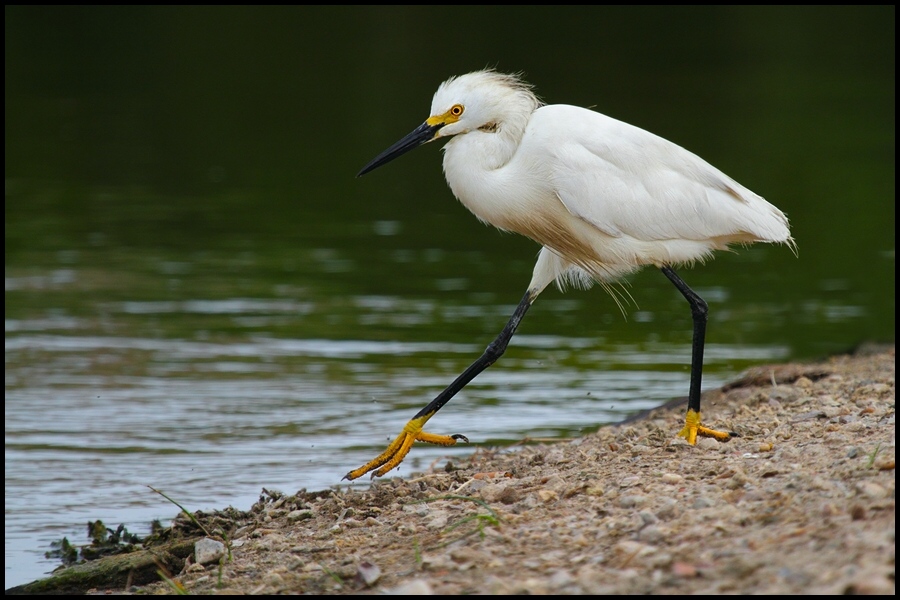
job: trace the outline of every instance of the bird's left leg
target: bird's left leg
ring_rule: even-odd
[[[716,438],[721,441],[726,441],[732,437],[740,437],[736,433],[713,430],[702,425],[700,407],[701,385],[706,326],[708,318],[708,304],[698,295],[668,266],[662,266],[661,270],[687,300],[691,308],[693,323],[691,374],[688,407],[684,426],[678,435],[686,439],[689,444],[694,445],[698,435]]]
[[[506,325],[494,341],[485,349],[484,353],[461,374],[442,392],[405,425],[402,432],[388,447],[383,453],[361,467],[346,474],[344,479],[352,480],[374,470],[372,477],[382,476],[398,465],[409,452],[414,442],[419,441],[446,446],[455,445],[458,440],[469,442],[462,434],[446,435],[433,434],[423,431],[424,424],[457,393],[481,372],[495,362],[504,352],[524,315],[537,295],[533,287],[523,297]]]

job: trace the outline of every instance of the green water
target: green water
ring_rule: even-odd
[[[446,77],[487,66],[524,71],[546,102],[584,105],[660,134],[699,154],[788,213],[800,253],[763,245],[726,254],[681,275],[711,306],[704,388],[720,384],[752,365],[773,361],[813,359],[869,341],[894,341],[894,271],[894,8],[876,8],[306,8],[6,8],[6,585],[32,580],[54,566],[41,558],[50,541],[66,535],[79,544],[84,522],[97,518],[138,531],[153,518],[172,518],[172,507],[144,487],[153,484],[192,508],[248,507],[262,487],[323,489],[381,450],[383,443],[478,355],[502,327],[527,286],[538,247],[531,241],[482,226],[454,200],[442,177],[438,143],[420,149],[361,179],[353,177],[362,165],[426,118],[432,93]],[[572,437],[687,392],[691,322],[684,300],[661,274],[649,269],[630,278],[627,318],[601,290],[543,293],[505,354],[433,420],[435,432],[466,433],[474,443],[503,444],[526,437]],[[399,475],[449,454],[446,449],[416,448]]]

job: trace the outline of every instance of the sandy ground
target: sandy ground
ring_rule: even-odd
[[[871,347],[820,363],[759,367],[724,388],[703,394],[705,424],[743,435],[726,443],[704,438],[693,448],[675,436],[683,421],[684,404],[664,407],[634,421],[574,441],[475,452],[464,464],[436,464],[432,473],[378,481],[368,490],[330,490],[290,495],[267,491],[249,512],[230,512],[231,561],[209,566],[190,565],[173,578],[190,593],[443,594],[833,594],[856,593],[895,594],[895,348]],[[158,583],[134,591],[172,594],[174,585]]]

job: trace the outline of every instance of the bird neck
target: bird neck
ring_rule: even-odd
[[[524,123],[505,122],[501,125],[490,125],[452,138],[444,147],[444,163],[445,171],[458,168],[467,171],[491,171],[502,168],[513,158],[520,143],[524,132]]]
[[[482,221],[507,230],[512,229],[504,215],[506,194],[510,189],[510,170],[505,168],[514,159],[522,136],[506,128],[493,132],[475,131],[453,137],[444,147],[444,173],[449,187],[458,200]]]

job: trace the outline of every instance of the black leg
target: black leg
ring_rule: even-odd
[[[693,319],[693,330],[691,372],[688,409],[700,413],[700,398],[706,326],[708,318],[708,304],[698,295],[668,266],[663,266],[661,270],[683,295],[690,305]]]
[[[343,479],[353,480],[366,473],[373,472],[373,477],[382,476],[399,464],[409,451],[415,441],[419,441],[446,446],[455,445],[458,440],[468,442],[467,438],[461,434],[447,435],[437,435],[422,431],[426,422],[466,385],[480,373],[495,362],[505,351],[520,322],[530,306],[535,295],[529,291],[523,297],[506,325],[494,341],[490,343],[481,356],[461,374],[442,392],[408,422],[399,435],[382,454],[358,469],[349,472]]]
[[[677,435],[686,439],[689,444],[694,445],[698,436],[711,437],[725,442],[732,437],[740,437],[737,433],[713,430],[702,425],[700,412],[701,396],[701,386],[706,326],[708,318],[708,304],[688,286],[669,266],[665,266],[660,269],[683,295],[691,307],[693,323],[692,357],[691,362],[691,378],[688,402],[688,408],[685,420],[685,426]]]
[[[474,362],[429,404],[415,415],[414,419],[425,418],[430,418],[475,377],[495,362],[505,351],[509,342],[525,314],[530,307],[532,298],[530,293],[526,293],[518,305],[510,319],[503,329],[494,341],[490,343],[481,356]]]

